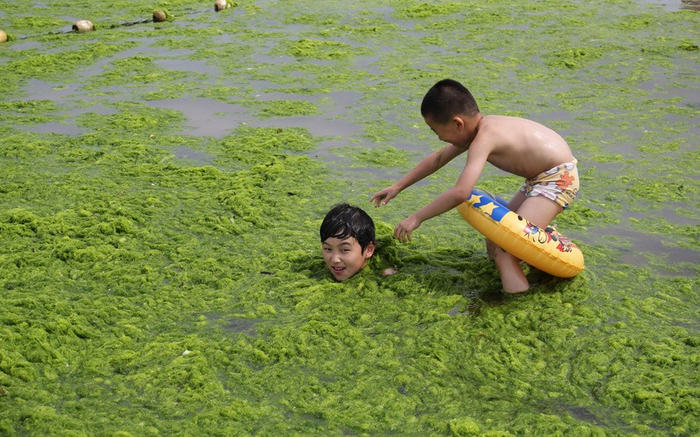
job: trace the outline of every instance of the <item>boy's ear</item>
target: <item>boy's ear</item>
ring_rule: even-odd
[[[454,117],[453,117],[452,121],[458,129],[459,130],[461,131],[466,125],[466,123],[462,117],[456,116]]]
[[[376,244],[374,242],[370,242],[365,249],[363,255],[366,259],[368,259],[372,257],[376,248]]]

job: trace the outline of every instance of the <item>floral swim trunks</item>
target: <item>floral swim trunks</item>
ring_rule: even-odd
[[[579,178],[577,168],[577,161],[575,158],[573,161],[561,164],[534,177],[526,180],[520,191],[526,195],[526,197],[543,196],[557,203],[562,209],[566,209],[574,200],[579,190]]]

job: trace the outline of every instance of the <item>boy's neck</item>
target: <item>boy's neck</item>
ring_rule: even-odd
[[[466,143],[467,149],[477,135],[480,123],[483,118],[483,116],[480,112],[472,116],[464,117],[461,119],[463,120],[466,132],[468,132],[469,136]]]

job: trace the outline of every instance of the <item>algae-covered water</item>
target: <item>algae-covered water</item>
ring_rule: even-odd
[[[234,8],[215,13],[212,1],[0,1],[0,28],[10,35],[0,53],[0,436],[286,435],[596,435],[683,436],[700,434],[699,214],[700,13],[680,3],[643,1],[319,1],[239,0]],[[401,245],[391,238],[392,227],[456,181],[459,162],[403,193],[383,209],[370,208],[369,197],[408,171],[423,155],[441,146],[419,115],[420,99],[433,82],[447,76],[460,80],[473,91],[483,112],[524,116],[553,127],[566,137],[581,165],[582,195],[557,221],[559,230],[577,242],[586,256],[586,271],[567,281],[531,270],[532,293],[517,298],[503,296],[495,266],[486,258],[482,238],[453,211],[421,225],[410,244]],[[335,283],[322,263],[317,231],[326,210],[341,200],[366,207],[378,225],[380,249],[371,266],[346,283]],[[509,197],[521,182],[493,168],[483,174],[480,187]],[[96,32],[71,33],[72,23],[91,19]],[[157,24],[150,21],[153,9],[166,9],[172,20]],[[384,278],[379,272],[393,264],[400,272]]]

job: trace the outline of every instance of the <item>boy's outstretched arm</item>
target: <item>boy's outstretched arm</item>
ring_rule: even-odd
[[[416,229],[425,221],[450,210],[454,208],[468,199],[485,165],[486,160],[482,158],[469,156],[475,159],[469,159],[456,184],[456,185],[443,193],[423,208],[404,220],[395,228],[394,235],[400,242],[411,241],[411,232]]]
[[[381,205],[385,205],[402,191],[417,182],[430,175],[441,168],[457,156],[465,151],[450,144],[442,149],[431,154],[425,158],[413,169],[409,173],[396,183],[374,194],[370,201],[374,203],[376,208]]]

